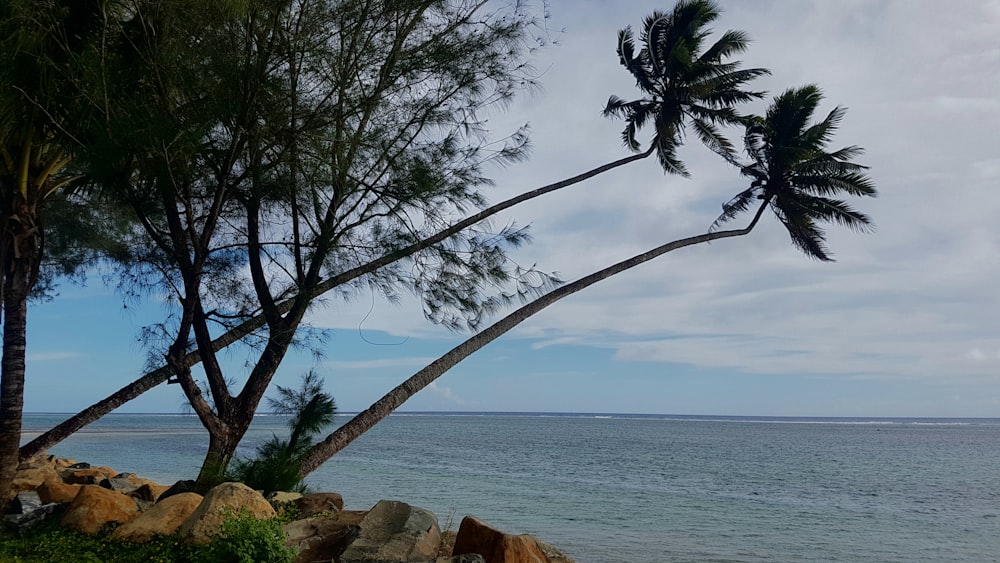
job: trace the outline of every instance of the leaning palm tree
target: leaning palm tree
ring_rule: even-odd
[[[829,153],[825,149],[844,114],[843,108],[835,108],[822,122],[808,125],[822,96],[817,86],[787,90],[776,98],[764,117],[752,117],[747,119],[746,149],[753,162],[741,168],[743,173],[752,178],[752,185],[723,206],[723,214],[707,233],[671,242],[564,285],[522,307],[456,347],[415,374],[331,434],[301,458],[303,476],[311,472],[460,361],[551,304],[596,283],[674,250],[719,239],[742,236],[750,233],[769,207],[791,234],[793,244],[812,257],[826,261],[830,260],[819,223],[835,222],[863,232],[871,229],[871,220],[834,197],[839,195],[876,196],[876,191],[863,166],[849,162],[863,150],[853,145]],[[754,201],[760,201],[746,228],[722,231],[714,228],[750,209]]]
[[[686,174],[686,169],[675,153],[683,142],[685,130],[690,127],[704,143],[729,160],[733,159],[731,144],[721,134],[718,127],[738,122],[738,104],[761,97],[762,93],[744,90],[747,82],[769,72],[765,69],[739,69],[740,63],[729,58],[746,50],[749,42],[744,32],[727,31],[715,42],[703,49],[711,32],[708,26],[720,16],[718,6],[710,0],[681,0],[670,14],[656,13],[646,19],[640,37],[645,46],[636,54],[632,31],[628,28],[619,31],[618,52],[621,63],[635,78],[645,97],[628,103],[613,96],[604,111],[605,116],[625,118],[625,144],[636,153],[563,180],[524,193],[489,207],[413,244],[392,251],[368,263],[332,276],[317,285],[310,297],[314,298],[332,289],[438,244],[502,211],[524,202],[582,182],[598,175],[650,156],[656,151],[666,172]],[[165,366],[151,371],[32,440],[21,448],[22,460],[52,446],[86,425],[168,379],[173,369]],[[218,350],[235,342],[264,325],[263,315],[257,315],[215,339],[213,349]],[[636,133],[652,119],[654,130],[650,146],[643,152]],[[191,366],[200,361],[200,356],[193,351],[184,358],[184,365]],[[289,299],[277,306],[282,315],[289,310],[294,299]]]
[[[764,68],[740,69],[740,61],[728,61],[730,57],[746,50],[749,40],[744,32],[729,30],[710,46],[702,49],[711,31],[706,27],[720,15],[714,2],[703,0],[683,0],[669,13],[655,12],[645,19],[639,38],[644,46],[636,55],[634,33],[628,27],[618,32],[618,53],[621,64],[631,73],[644,97],[633,101],[626,101],[616,96],[610,97],[603,115],[625,118],[626,125],[621,135],[625,146],[638,153],[642,147],[636,135],[650,121],[656,131],[645,156],[655,150],[665,172],[688,176],[686,167],[677,155],[677,150],[683,143],[685,130],[691,129],[706,146],[730,162],[735,162],[735,150],[720,130],[720,126],[741,125],[741,118],[735,106],[763,97],[763,93],[743,89],[748,82],[770,72]]]
[[[826,236],[819,223],[833,222],[861,232],[871,230],[871,220],[842,201],[831,197],[845,194],[855,196],[876,196],[876,189],[866,172],[867,168],[850,161],[864,151],[858,146],[848,146],[830,153],[824,149],[844,116],[845,108],[837,107],[821,122],[809,126],[810,120],[822,98],[821,90],[813,84],[799,88],[787,90],[776,98],[764,117],[747,118],[745,148],[753,163],[741,168],[741,172],[752,179],[751,186],[738,194],[723,206],[723,212],[713,225],[713,229],[747,211],[758,201],[771,209],[790,235],[792,243],[810,257],[823,261],[833,261],[825,244]]]

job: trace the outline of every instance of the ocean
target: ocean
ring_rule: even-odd
[[[391,416],[307,478],[313,490],[341,492],[349,509],[368,509],[380,499],[402,500],[435,512],[444,527],[456,529],[462,517],[469,513],[507,532],[531,534],[558,547],[580,563],[877,561],[881,562],[1000,561],[1000,419],[882,419],[717,417],[649,415],[498,413],[404,413]],[[195,416],[111,414],[53,448],[50,453],[136,473],[165,484],[195,476],[208,440]],[[239,453],[249,457],[255,445],[273,434],[285,435],[284,417],[258,416]],[[27,438],[66,416],[34,414],[24,418]]]

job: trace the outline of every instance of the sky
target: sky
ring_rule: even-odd
[[[931,0],[720,0],[724,14],[713,28],[745,30],[754,41],[742,58],[746,66],[772,69],[753,86],[774,95],[794,85],[819,84],[826,96],[818,115],[843,105],[848,113],[831,146],[860,145],[867,150],[857,161],[868,166],[880,197],[850,202],[875,220],[877,232],[862,235],[832,226],[827,230],[835,263],[817,263],[794,249],[776,219],[767,216],[751,235],[679,250],[562,300],[467,359],[410,400],[401,410],[590,412],[785,416],[999,417],[1000,408],[1000,229],[994,219],[1000,198],[1000,1],[988,0],[942,3]],[[627,155],[619,139],[622,124],[599,115],[611,94],[630,100],[640,95],[615,55],[617,29],[639,25],[652,10],[669,10],[671,2],[551,0],[546,23],[554,43],[533,55],[541,86],[489,120],[497,135],[530,123],[533,152],[529,161],[488,171],[497,184],[487,195],[493,203]],[[747,186],[737,172],[694,141],[680,151],[692,177],[666,176],[651,158],[518,207],[494,222],[530,225],[534,241],[511,258],[571,280],[669,241],[705,232],[727,199]],[[142,375],[147,353],[135,338],[143,325],[156,322],[164,309],[154,302],[130,304],[95,278],[85,287],[63,285],[57,298],[30,308],[26,412],[76,412]],[[427,323],[412,299],[396,305],[364,293],[348,303],[331,298],[308,319],[313,326],[329,330],[321,359],[300,352],[287,357],[274,383],[292,387],[307,369],[318,370],[342,412],[358,411],[468,336]],[[118,412],[186,412],[179,387],[162,385],[121,408]],[[246,371],[244,350],[228,354],[230,374],[238,380]],[[761,114],[766,100],[743,108]]]

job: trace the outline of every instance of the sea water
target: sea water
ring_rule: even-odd
[[[399,499],[436,512],[443,527],[456,528],[463,515],[472,514],[510,533],[529,533],[557,546],[580,563],[624,562],[875,561],[1000,561],[1000,419],[852,419],[697,417],[647,415],[434,413],[392,415],[308,477],[312,489],[341,491],[348,509],[367,509],[380,499]],[[109,415],[51,449],[51,453],[134,472],[163,483],[194,477],[208,442],[195,416],[175,415]],[[248,457],[256,444],[273,434],[286,434],[284,417],[258,416],[239,453]],[[29,415],[25,420],[26,439],[64,418],[58,415]]]

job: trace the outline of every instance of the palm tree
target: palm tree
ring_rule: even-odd
[[[829,262],[829,254],[823,243],[824,233],[817,223],[835,222],[862,232],[871,230],[871,220],[832,195],[875,196],[876,191],[863,166],[849,162],[863,150],[853,145],[828,153],[825,148],[843,117],[844,109],[837,107],[820,123],[808,125],[822,96],[816,85],[787,91],[776,98],[764,117],[747,118],[746,149],[753,162],[740,170],[752,179],[751,186],[724,205],[722,215],[707,233],[671,242],[589,275],[555,290],[522,307],[459,345],[412,376],[315,446],[301,459],[303,476],[311,472],[456,364],[541,310],[561,299],[603,280],[674,250],[719,239],[742,236],[750,233],[769,207],[791,234],[793,244],[815,258]],[[760,201],[749,224],[743,229],[720,231],[715,227],[746,211],[756,200]]]
[[[729,160],[733,160],[731,145],[721,134],[717,127],[737,123],[736,105],[761,97],[761,93],[741,90],[753,78],[769,73],[766,69],[740,70],[738,61],[729,61],[730,57],[745,50],[748,44],[745,33],[729,30],[703,52],[702,47],[711,32],[707,26],[720,15],[716,4],[709,0],[681,0],[671,14],[655,13],[647,19],[641,37],[646,46],[635,56],[631,29],[619,31],[618,51],[621,62],[636,78],[638,87],[648,96],[635,102],[624,102],[613,96],[604,111],[606,116],[626,119],[626,145],[637,153],[611,162],[570,178],[529,191],[489,207],[413,244],[393,251],[371,262],[330,277],[316,286],[311,298],[442,242],[464,230],[518,204],[582,182],[603,173],[648,157],[656,151],[667,172],[686,173],[683,164],[676,158],[676,150],[683,142],[684,129],[689,125],[708,146]],[[173,369],[165,366],[148,373],[39,436],[21,448],[21,457],[25,458],[53,445],[114,409],[168,379]],[[263,315],[257,315],[213,340],[212,348],[218,350],[235,342],[264,325]],[[636,134],[649,119],[653,119],[655,132],[650,147],[641,153]],[[201,360],[197,353],[190,353],[183,360],[183,366],[192,366]],[[294,298],[277,305],[281,315],[290,310]]]
[[[735,111],[736,106],[762,97],[764,93],[742,90],[746,83],[770,71],[761,68],[739,69],[740,61],[727,61],[730,57],[746,50],[749,40],[744,32],[729,30],[705,50],[703,46],[710,33],[707,26],[721,14],[715,3],[709,0],[681,0],[670,13],[655,12],[646,19],[639,37],[644,46],[636,55],[633,31],[627,27],[618,33],[618,53],[621,63],[635,78],[637,87],[647,96],[630,102],[612,95],[604,111],[604,115],[624,118],[627,124],[622,134],[624,145],[637,153],[641,147],[636,134],[651,120],[656,131],[646,155],[654,149],[665,171],[688,176],[687,169],[675,152],[683,143],[685,130],[691,128],[705,145],[731,163],[736,161],[732,144],[722,135],[719,126],[741,125],[741,116]]]
[[[818,223],[833,222],[861,232],[871,231],[871,220],[842,201],[831,197],[843,194],[855,196],[876,196],[876,189],[866,172],[868,168],[850,161],[864,151],[858,146],[849,146],[827,153],[825,147],[838,127],[845,113],[845,108],[837,107],[820,123],[808,124],[823,96],[818,86],[808,85],[803,87],[790,89],[777,96],[764,117],[755,116],[747,119],[745,146],[752,163],[741,168],[741,172],[752,179],[751,186],[738,194],[723,206],[723,212],[713,225],[713,229],[746,211],[758,200],[769,206],[790,235],[792,243],[810,257],[823,261],[833,261],[825,244],[825,233]]]
[[[38,60],[49,55],[48,37],[25,29],[25,13],[38,7],[24,3],[5,3],[0,13],[0,82],[3,86],[0,90],[0,299],[3,314],[2,361],[0,365],[0,510],[7,504],[17,464],[21,434],[25,369],[27,302],[40,278],[46,244],[46,211],[64,195],[58,192],[76,177],[65,170],[70,162],[70,154],[58,141],[54,117],[41,108],[41,99],[54,95],[59,74],[50,75],[39,69]]]

